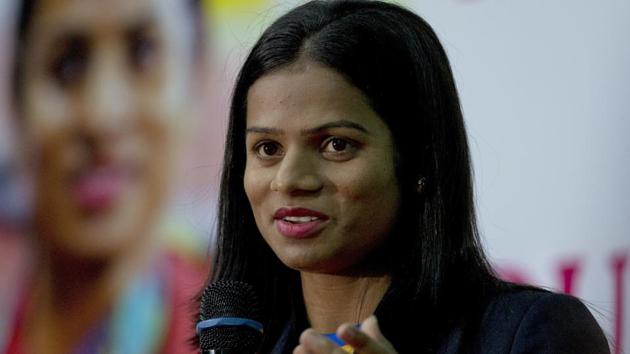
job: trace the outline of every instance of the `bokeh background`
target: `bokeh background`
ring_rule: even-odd
[[[630,275],[627,265],[630,253],[630,2],[623,0],[537,0],[515,1],[481,0],[410,0],[397,2],[416,11],[434,27],[449,54],[460,93],[472,149],[480,227],[489,256],[504,277],[566,292],[582,298],[602,325],[615,353],[630,352]],[[178,164],[175,190],[162,224],[173,244],[205,256],[212,231],[228,104],[235,73],[253,43],[267,25],[300,1],[242,0],[207,0],[205,6],[208,25],[208,66],[202,114],[187,121],[193,133]],[[30,261],[27,243],[22,242],[29,218],[28,191],[17,167],[20,158],[11,107],[10,66],[14,19],[14,0],[0,0],[0,349],[17,295],[13,288]]]

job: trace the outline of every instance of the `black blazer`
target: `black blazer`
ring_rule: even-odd
[[[473,340],[466,342],[462,340],[467,334],[460,328],[454,329],[438,353],[442,354],[465,353],[496,353],[523,354],[527,353],[546,354],[591,354],[610,353],[607,341],[600,327],[583,303],[574,297],[538,290],[523,290],[499,295],[487,306]]]
[[[607,341],[600,327],[584,304],[574,297],[536,289],[523,288],[517,290],[503,291],[493,297],[472,323],[456,326],[450,330],[438,349],[428,351],[440,354],[527,354],[591,354],[610,353]],[[400,354],[428,352],[426,348],[419,348],[424,330],[416,328],[418,314],[405,316],[404,302],[399,297],[386,295],[375,312],[384,336],[389,339]],[[291,354],[297,343],[300,334],[308,325],[302,315],[288,323],[271,353],[276,354]]]

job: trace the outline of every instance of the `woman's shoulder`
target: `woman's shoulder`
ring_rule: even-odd
[[[592,323],[595,321],[590,312],[580,299],[570,295],[557,293],[550,291],[534,287],[514,285],[510,285],[504,290],[497,293],[489,303],[485,311],[484,320],[489,320],[515,322],[519,323],[523,320],[536,319],[553,321],[559,319],[564,323],[571,322],[579,322]],[[569,316],[564,318],[559,318],[559,315]]]
[[[602,330],[584,303],[575,297],[531,287],[510,285],[505,289],[497,293],[489,302],[477,326],[473,328],[468,326],[455,331],[448,341],[444,353],[448,353],[457,348],[459,352],[466,347],[466,352],[495,353],[609,353],[608,343]]]

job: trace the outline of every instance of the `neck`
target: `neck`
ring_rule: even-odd
[[[388,288],[392,279],[387,275],[363,276],[356,276],[334,275],[302,272],[301,278],[304,301],[309,322],[312,328],[321,333],[335,332],[338,326],[344,323],[359,323],[373,314]]]

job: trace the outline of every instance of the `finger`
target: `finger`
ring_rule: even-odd
[[[395,353],[395,351],[391,345],[383,336],[379,328],[375,317],[372,316],[362,323],[361,330],[351,325],[347,324],[340,326],[337,335],[344,341],[351,346],[358,352],[365,354]]]
[[[310,354],[310,353],[304,346],[300,345],[299,345],[293,350],[293,354]]]
[[[300,350],[304,350],[304,353],[315,354],[348,354],[340,348],[334,343],[318,333],[311,329],[306,329],[301,335],[299,340],[300,344],[297,348],[302,347]]]
[[[367,335],[374,339],[384,347],[390,352],[394,353],[395,351],[393,346],[383,335],[380,329],[376,316],[372,315],[362,323],[361,328]]]
[[[353,347],[355,351],[359,352],[363,354],[373,354],[380,353],[378,344],[375,340],[371,338],[364,332],[349,324],[345,324],[340,326],[337,332],[337,336],[341,339],[347,344]]]
[[[362,330],[369,336],[380,342],[380,341],[385,339],[380,330],[376,316],[372,315],[366,319],[362,324],[361,326],[361,330]]]

